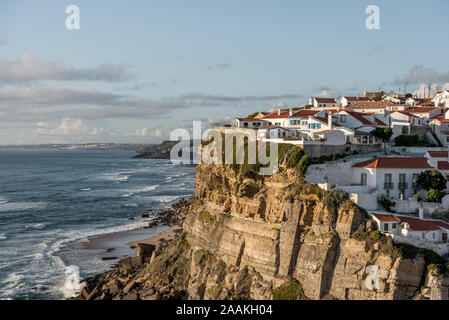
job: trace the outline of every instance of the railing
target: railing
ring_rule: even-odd
[[[394,188],[394,184],[392,183],[384,183],[384,189],[387,190],[392,189]]]
[[[406,182],[401,182],[398,184],[398,188],[401,190],[403,190],[407,189],[408,185],[408,183]]]

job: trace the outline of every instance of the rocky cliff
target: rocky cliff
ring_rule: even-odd
[[[375,225],[364,210],[353,204],[345,193],[337,190],[325,191],[306,183],[296,161],[292,157],[299,159],[297,150],[286,148],[280,158],[279,172],[271,176],[262,176],[252,169],[229,165],[198,165],[196,171],[195,198],[190,202],[187,215],[183,224],[183,234],[176,240],[165,247],[152,250],[148,254],[122,261],[115,270],[88,280],[88,284],[81,297],[88,299],[164,299],[177,298],[200,299],[422,299],[447,299],[449,281],[444,276],[447,269],[443,260],[431,252],[403,245],[398,246],[375,230]]]

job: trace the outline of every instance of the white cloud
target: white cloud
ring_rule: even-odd
[[[106,63],[96,66],[85,68],[76,68],[67,66],[60,60],[56,59],[51,62],[46,62],[38,60],[31,53],[25,52],[20,55],[19,60],[11,61],[0,61],[0,83],[7,83],[11,84],[23,82],[46,80],[65,80],[69,81],[80,80],[97,81],[116,82],[130,79],[134,77],[130,72],[131,67],[126,64],[118,64]]]
[[[137,130],[135,134],[138,136],[143,137],[148,135],[148,129],[146,126],[145,128]]]

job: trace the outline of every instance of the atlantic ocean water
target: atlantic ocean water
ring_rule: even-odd
[[[105,271],[110,267],[113,262],[103,261],[99,255],[90,255],[77,244],[96,236],[141,228],[149,223],[141,215],[166,207],[182,197],[193,196],[195,171],[194,166],[174,165],[170,160],[132,159],[134,153],[126,151],[82,151],[0,150],[0,299],[61,299],[65,297],[73,281]]]

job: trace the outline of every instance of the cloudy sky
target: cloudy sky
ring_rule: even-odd
[[[193,120],[201,120],[205,124],[226,120],[233,116],[244,116],[256,111],[273,109],[276,104],[301,105],[312,95],[354,95],[365,90],[396,90],[406,82],[410,92],[421,90],[429,82],[449,87],[449,44],[447,40],[449,3],[444,0],[422,1],[367,1],[359,0],[277,1],[235,0],[147,1],[112,1],[64,0],[42,1],[1,0],[0,5],[0,144],[111,142],[151,143],[166,139],[172,129],[181,127],[191,128]],[[380,30],[368,30],[365,26],[365,7],[376,4],[380,9]],[[65,27],[66,7],[72,3],[80,8],[80,30],[69,30]]]

